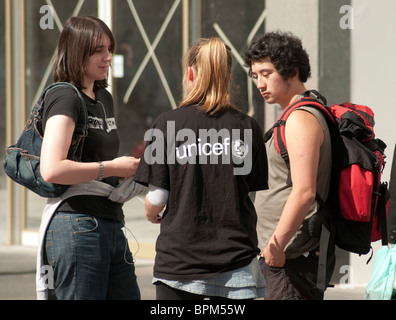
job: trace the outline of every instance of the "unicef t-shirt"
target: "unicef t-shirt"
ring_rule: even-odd
[[[161,224],[161,229],[156,246],[157,253],[154,270],[154,277],[172,280],[195,279],[204,278],[216,273],[235,269],[247,265],[259,253],[256,229],[257,218],[255,209],[249,196],[249,192],[267,189],[267,157],[261,129],[254,119],[231,107],[211,116],[194,106],[187,106],[160,115],[155,122],[152,129],[146,132],[145,138],[147,145],[134,179],[141,184],[157,186],[170,191],[168,203]]]

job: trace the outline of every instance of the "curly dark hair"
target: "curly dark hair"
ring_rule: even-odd
[[[275,32],[269,32],[255,38],[251,43],[245,53],[245,62],[247,67],[251,68],[252,63],[264,61],[262,60],[269,58],[279,74],[286,80],[295,75],[297,69],[299,74],[299,78],[304,84],[311,75],[311,69],[308,55],[303,47],[300,39],[289,32],[283,32],[277,31]]]

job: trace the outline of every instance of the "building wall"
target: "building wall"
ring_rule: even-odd
[[[307,88],[318,88],[319,78],[319,39],[318,35],[319,17],[319,0],[313,0],[294,1],[286,0],[266,0],[266,6],[268,13],[265,28],[266,32],[279,30],[282,31],[289,31],[301,38],[302,41],[310,57],[312,71],[312,75],[307,84]],[[280,112],[280,108],[273,106],[268,106],[266,109],[266,128],[270,128]]]
[[[396,26],[396,21],[394,17],[396,13],[396,2],[391,0],[353,0],[352,5],[354,12],[355,19],[351,42],[352,51],[351,68],[352,75],[351,84],[351,100],[364,103],[371,107],[375,113],[376,123],[375,130],[378,137],[384,140],[388,146],[386,151],[387,159],[387,164],[384,173],[384,179],[388,181],[390,174],[390,170],[396,138],[395,122],[396,120],[396,105],[393,97],[396,87],[396,82],[395,78],[396,70],[396,40],[395,36]]]
[[[301,0],[297,1],[283,0],[267,0],[268,17],[266,21],[266,31],[278,30],[289,31],[300,37],[310,56],[312,71],[312,78],[307,84],[307,88],[317,88],[327,99],[329,104],[348,101],[367,105],[371,107],[375,113],[376,123],[376,135],[387,143],[387,163],[383,176],[384,181],[389,180],[390,170],[396,138],[393,128],[396,117],[396,110],[393,106],[392,97],[396,82],[393,75],[396,74],[396,64],[394,60],[396,53],[396,45],[394,33],[396,29],[396,22],[393,17],[396,12],[396,2],[391,0],[354,0],[350,1],[342,0]],[[337,250],[337,261],[333,282],[351,286],[368,283],[371,275],[374,259],[367,265],[368,255],[362,257]],[[279,108],[271,106],[266,106],[266,126],[270,127],[279,113]],[[373,244],[374,252],[381,246],[378,242]]]
[[[381,138],[388,146],[386,150],[387,162],[383,175],[383,181],[389,181],[390,171],[396,139],[395,125],[396,115],[396,110],[393,96],[396,84],[395,78],[396,70],[396,43],[395,39],[396,23],[394,17],[396,13],[396,2],[391,0],[353,0],[351,5],[354,13],[354,25],[351,31],[351,101],[368,105],[374,110],[376,122],[375,129],[377,137]],[[351,254],[351,263],[354,267],[354,276],[357,281],[364,283],[368,281],[371,273],[366,271],[372,269],[374,259],[366,266],[367,257],[359,257]],[[380,243],[376,243],[374,247],[375,251],[380,247]]]

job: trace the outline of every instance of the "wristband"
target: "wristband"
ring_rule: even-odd
[[[104,176],[104,166],[102,162],[98,162],[99,166],[99,171],[98,180],[101,180],[99,181],[103,180]]]

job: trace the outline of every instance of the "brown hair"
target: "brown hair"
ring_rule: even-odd
[[[86,17],[70,17],[64,26],[59,39],[57,58],[54,67],[54,82],[68,82],[73,84],[82,91],[83,88],[83,82],[85,71],[85,66],[89,57],[94,54],[96,48],[101,42],[103,35],[107,35],[110,40],[112,53],[114,52],[115,44],[114,36],[111,31],[104,22],[97,18],[88,16]],[[106,89],[108,85],[107,79],[99,81],[95,81],[94,89]]]
[[[200,109],[212,115],[226,107],[230,107],[230,101],[229,88],[231,76],[232,58],[231,49],[218,38],[212,38],[208,39],[200,39],[188,50],[183,59],[184,83],[186,83],[187,71],[188,67],[193,67],[197,74],[194,80],[192,89],[184,95],[186,96],[179,106],[180,107],[194,104],[198,104]]]

